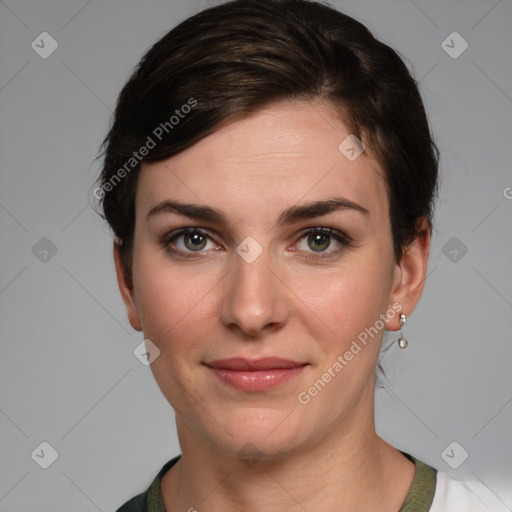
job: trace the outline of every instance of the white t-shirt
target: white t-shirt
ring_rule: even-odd
[[[512,509],[503,503],[490,489],[480,482],[475,480],[469,480],[459,481],[451,478],[447,473],[437,470],[436,488],[430,512],[512,512]]]

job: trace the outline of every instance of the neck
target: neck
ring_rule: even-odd
[[[163,477],[161,487],[167,512],[199,510],[203,512],[226,511],[254,511],[263,512],[281,510],[292,512],[320,510],[341,512],[375,510],[394,512],[399,510],[407,495],[414,477],[414,464],[376,434],[372,409],[370,414],[351,421],[351,425],[335,426],[322,439],[294,451],[279,459],[262,457],[251,460],[244,460],[197,441],[177,418],[177,422],[182,454],[180,461]]]

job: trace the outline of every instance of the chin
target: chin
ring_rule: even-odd
[[[258,459],[277,460],[285,457],[298,448],[304,441],[305,432],[298,415],[290,414],[291,409],[282,409],[250,408],[244,407],[234,413],[222,414],[224,429],[216,429],[211,431],[211,423],[202,426],[208,430],[208,435],[211,439],[222,451],[237,458],[253,460]]]

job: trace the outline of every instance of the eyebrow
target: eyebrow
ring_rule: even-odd
[[[322,200],[300,205],[295,205],[287,209],[280,214],[277,225],[290,224],[301,220],[319,217],[338,211],[356,211],[366,216],[370,216],[370,212],[365,208],[359,204],[345,198],[335,197],[328,200]],[[174,213],[194,219],[202,221],[208,221],[222,225],[226,225],[230,222],[223,212],[215,208],[203,205],[184,203],[172,200],[165,200],[154,207],[147,213],[146,220],[157,215],[167,213]]]

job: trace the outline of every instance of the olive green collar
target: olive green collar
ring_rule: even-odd
[[[415,476],[409,492],[399,512],[428,512],[433,502],[436,486],[436,481],[437,471],[432,467],[424,463],[412,456],[406,453],[401,451],[401,453],[415,464]],[[142,496],[146,495],[145,505],[147,506],[147,512],[166,512],[160,488],[160,482],[166,472],[180,459],[181,454],[166,463],[155,478],[147,491],[143,495],[135,498],[131,502],[138,508],[129,509],[129,502],[127,503],[128,507],[122,510],[128,512],[131,510],[145,512],[137,506],[141,501]],[[135,501],[138,498],[140,500],[136,505]]]
[[[398,512],[427,512],[430,510],[434,497],[436,486],[437,470],[402,451],[400,452],[415,464],[415,477],[405,501]]]

